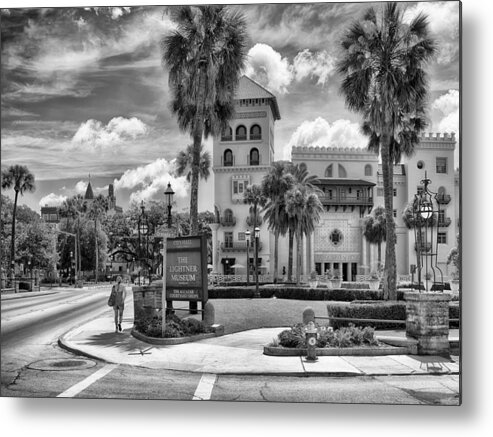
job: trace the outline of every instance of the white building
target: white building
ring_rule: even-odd
[[[369,244],[363,236],[362,220],[375,206],[384,204],[382,176],[378,156],[361,148],[292,147],[292,163],[305,166],[309,173],[319,176],[318,186],[324,192],[320,199],[325,209],[314,233],[304,241],[302,275],[314,270],[320,273],[332,268],[340,269],[346,282],[355,280],[357,274],[368,274],[377,267],[377,247]],[[249,206],[243,203],[243,192],[248,185],[260,184],[274,159],[274,122],[280,119],[280,113],[275,96],[247,77],[242,76],[236,98],[236,115],[230,124],[230,129],[213,142],[213,170],[215,174],[214,200],[217,223],[213,225],[213,271],[222,274],[245,273],[244,267],[233,268],[233,266],[247,266],[245,231],[254,229],[249,218]],[[438,237],[439,245],[438,266],[447,274],[446,258],[451,248],[455,246],[459,214],[459,176],[455,170],[454,151],[456,146],[455,135],[423,135],[414,156],[403,160],[402,164],[394,166],[394,212],[397,241],[396,250],[397,272],[400,276],[409,274],[411,264],[416,264],[416,254],[414,246],[414,233],[406,228],[402,219],[402,213],[408,203],[412,201],[426,174],[431,181],[430,190],[439,192],[443,212],[439,220]],[[273,273],[274,238],[264,222],[260,227],[260,240],[259,263],[262,273]],[[288,270],[288,238],[279,238],[279,277]],[[250,247],[249,260],[252,266],[254,258]],[[385,244],[382,248],[382,262],[385,254]]]

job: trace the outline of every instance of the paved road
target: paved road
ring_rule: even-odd
[[[3,396],[27,397],[58,397],[148,399],[236,401],[311,402],[421,404],[456,405],[458,401],[459,375],[435,375],[371,377],[290,377],[217,375],[171,371],[124,365],[116,365],[75,356],[59,348],[57,343],[58,337],[74,326],[112,310],[105,306],[109,289],[88,291],[76,290],[58,291],[52,294],[2,300],[2,360],[1,391]]]

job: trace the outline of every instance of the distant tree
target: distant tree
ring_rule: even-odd
[[[94,221],[94,233],[95,267],[95,282],[98,283],[99,257],[100,250],[98,242],[98,227],[99,223],[105,216],[108,209],[108,199],[100,194],[91,202],[87,209],[88,217]],[[106,247],[106,244],[103,246]]]
[[[287,161],[277,161],[272,163],[270,170],[265,176],[262,181],[262,190],[268,201],[265,207],[265,215],[269,229],[274,230],[274,274],[273,281],[277,284],[278,276],[278,244],[280,235],[285,235],[288,231],[288,220],[285,208],[285,194],[294,184],[295,180],[293,176],[289,171],[291,163]]]
[[[367,241],[371,244],[376,244],[378,248],[378,265],[377,270],[379,270],[382,265],[381,262],[381,244],[385,242],[386,236],[386,223],[385,208],[381,206],[376,206],[378,207],[374,208],[371,215],[367,215],[363,220],[363,234]]]
[[[3,190],[13,188],[15,193],[14,198],[12,220],[11,242],[10,257],[11,264],[15,259],[15,235],[16,213],[18,198],[19,193],[21,196],[26,192],[33,192],[35,189],[35,179],[33,175],[26,166],[18,165],[14,165],[1,172],[2,178],[1,185]]]

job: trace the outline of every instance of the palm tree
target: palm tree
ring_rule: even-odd
[[[288,231],[288,221],[285,209],[285,194],[294,184],[294,178],[289,172],[291,163],[287,161],[277,161],[272,163],[269,173],[263,178],[261,187],[265,197],[269,199],[265,207],[265,215],[269,229],[274,230],[274,274],[273,281],[277,284],[278,276],[278,244],[280,235],[285,235]]]
[[[94,220],[94,224],[95,252],[95,283],[99,282],[98,281],[99,254],[98,239],[98,223],[101,218],[105,216],[106,212],[108,209],[108,199],[100,194],[95,198],[88,207],[88,217]]]
[[[400,159],[400,154],[411,154],[419,140],[419,134],[426,126],[424,118],[427,90],[427,79],[424,67],[426,62],[431,59],[435,52],[435,42],[429,35],[428,18],[420,13],[407,25],[403,19],[403,13],[394,2],[385,4],[380,15],[372,7],[366,11],[361,20],[352,24],[342,40],[343,55],[337,66],[339,73],[343,76],[342,89],[348,108],[363,115],[362,132],[370,137],[369,148],[381,154],[383,176],[384,200],[386,215],[386,245],[384,290],[391,300],[396,298],[396,285],[395,224],[393,218],[393,164]]]
[[[26,192],[33,192],[35,189],[35,179],[33,175],[26,166],[18,165],[13,165],[6,170],[2,171],[2,181],[1,183],[2,189],[8,189],[13,188],[15,192],[12,220],[11,249],[10,257],[11,265],[15,262],[15,231],[16,213],[18,197],[19,194],[23,195]]]
[[[192,178],[193,147],[193,143],[187,146],[185,151],[180,151],[176,159],[176,172],[178,176],[186,175],[187,182],[190,182]],[[209,152],[203,150],[203,144],[201,144],[200,149],[200,154],[199,175],[200,179],[207,180],[210,175],[211,157]],[[190,210],[192,210],[194,200],[191,196],[190,203]]]
[[[294,184],[308,189],[318,195],[321,193],[319,188],[315,184],[318,178],[314,175],[310,175],[305,167],[301,165],[292,165],[292,164],[287,166],[289,172],[294,178]],[[286,207],[283,208],[283,213],[280,217],[281,221],[285,220],[287,224],[288,228],[289,253],[288,256],[288,281],[292,281],[293,263],[294,240],[297,224],[295,218],[286,213]],[[302,234],[300,238],[304,238]]]
[[[234,95],[246,58],[246,22],[241,14],[229,11],[225,6],[200,5],[202,6],[179,6],[171,9],[172,20],[177,24],[177,28],[162,40],[162,55],[163,63],[168,69],[172,97],[171,109],[177,116],[180,129],[189,132],[193,140],[191,175],[191,235],[198,235],[198,188],[200,169],[200,158],[202,139],[212,135],[217,135],[225,129],[234,112]]]
[[[261,224],[256,220],[259,216],[259,208],[263,208],[267,203],[267,199],[264,194],[260,186],[254,184],[247,187],[244,192],[244,203],[250,205],[250,216],[253,220],[252,224],[253,230]],[[255,270],[255,275],[258,275],[258,269]],[[255,266],[257,266],[257,259],[255,259]],[[247,259],[247,264],[249,261]]]
[[[296,283],[300,284],[301,258],[301,248],[303,235],[308,236],[313,232],[323,210],[323,207],[316,193],[305,185],[298,184],[285,194],[286,210],[288,215],[293,221],[295,225],[295,233],[297,244],[297,260]]]
[[[372,214],[365,217],[363,223],[364,229],[363,234],[367,241],[371,244],[376,244],[378,248],[378,268],[382,267],[381,266],[381,243],[385,241],[386,235],[386,223],[385,208],[381,206],[377,206],[372,212]]]

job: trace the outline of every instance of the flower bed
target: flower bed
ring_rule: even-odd
[[[320,356],[355,355],[359,355],[363,356],[372,355],[406,354],[408,351],[407,347],[393,347],[382,343],[377,340],[373,328],[369,327],[356,327],[353,323],[347,327],[343,327],[336,330],[329,326],[325,326],[315,325],[317,329],[317,333],[316,354]],[[264,347],[264,354],[268,355],[283,356],[299,356],[306,355],[306,325],[300,323],[295,325],[290,329],[282,331],[272,343]]]
[[[166,316],[164,335],[164,338],[177,338],[188,337],[200,334],[212,333],[211,327],[205,325],[202,321],[192,318],[181,319],[174,314]],[[162,331],[162,317],[159,315],[152,315],[154,316],[140,317],[135,323],[135,330],[147,337],[163,338]]]

